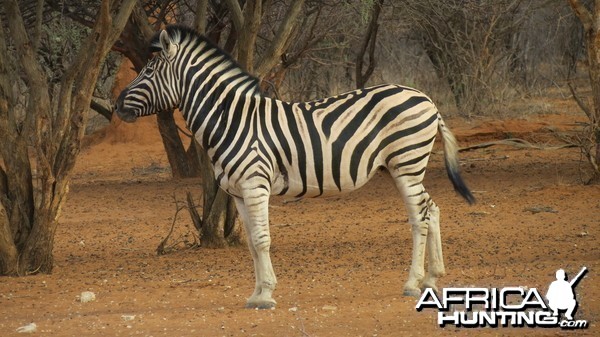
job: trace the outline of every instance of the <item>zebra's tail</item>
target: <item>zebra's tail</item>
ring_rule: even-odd
[[[442,136],[443,143],[444,147],[445,163],[447,174],[455,189],[469,204],[475,204],[475,199],[469,189],[464,182],[460,174],[460,167],[458,159],[458,144],[453,134],[446,126],[442,118],[438,112],[438,129]]]

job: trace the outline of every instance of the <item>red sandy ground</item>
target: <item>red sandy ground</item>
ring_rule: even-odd
[[[34,321],[39,329],[33,335],[58,336],[390,336],[463,334],[468,335],[599,335],[600,311],[600,187],[581,184],[583,163],[577,148],[547,151],[501,146],[461,153],[464,175],[479,203],[469,207],[452,189],[445,172],[439,144],[431,159],[425,185],[441,210],[442,237],[447,273],[439,282],[440,287],[488,287],[519,286],[536,287],[544,294],[557,269],[564,268],[571,277],[585,265],[590,271],[577,287],[579,308],[575,318],[588,320],[590,328],[582,331],[535,328],[440,328],[436,323],[437,311],[429,309],[418,313],[415,309],[416,299],[401,296],[410,263],[411,235],[401,198],[386,175],[382,174],[361,190],[337,197],[286,203],[284,198],[273,198],[270,210],[273,237],[272,258],[279,283],[276,291],[277,309],[260,311],[244,309],[245,299],[252,291],[254,280],[251,258],[246,247],[181,249],[164,256],[157,256],[154,250],[169,230],[175,214],[174,198],[184,201],[187,189],[200,196],[198,180],[172,180],[157,132],[151,118],[132,125],[115,124],[90,138],[79,160],[56,235],[54,272],[50,275],[0,279],[0,336],[13,336],[16,328]],[[574,122],[585,120],[576,112],[499,121],[447,119],[463,146],[493,139],[519,137],[538,142],[556,142],[547,129],[570,130]],[[187,213],[181,212],[176,224],[176,237],[191,240],[191,224]],[[81,304],[76,297],[83,291],[94,291],[97,300]],[[537,213],[527,210],[533,207],[544,211]],[[126,322],[122,315],[136,315]]]

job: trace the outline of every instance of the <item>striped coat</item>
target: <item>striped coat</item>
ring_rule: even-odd
[[[313,197],[351,191],[361,187],[381,168],[389,171],[405,201],[410,222],[413,227],[413,259],[404,294],[417,296],[423,287],[435,287],[435,280],[444,273],[439,226],[439,211],[422,184],[428,160],[437,134],[441,133],[444,146],[447,172],[454,187],[469,203],[475,200],[460,177],[455,140],[432,101],[418,90],[397,85],[381,85],[353,91],[312,102],[290,103],[263,96],[259,92],[257,79],[244,72],[231,57],[192,30],[179,26],[169,26],[151,42],[151,48],[158,53],[119,96],[116,111],[122,119],[128,121],[176,106],[182,111],[188,126],[207,153],[220,186],[234,198],[248,235],[250,250],[254,259],[256,280],[255,289],[247,304],[251,307],[271,307],[275,305],[272,295],[277,280],[268,254],[271,242],[268,221],[268,197],[274,194],[298,197]],[[430,264],[426,276],[424,269],[426,241]]]

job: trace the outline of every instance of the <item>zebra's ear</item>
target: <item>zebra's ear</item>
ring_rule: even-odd
[[[166,30],[162,30],[159,38],[162,51],[162,52],[166,57],[170,59],[171,58],[175,55],[177,49],[176,45],[172,42]]]

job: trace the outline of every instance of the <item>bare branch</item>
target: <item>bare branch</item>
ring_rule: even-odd
[[[8,192],[8,179],[6,174],[3,168],[1,166],[0,168],[0,201],[4,201],[5,199],[4,199]],[[4,202],[0,203],[4,206]]]
[[[13,97],[11,85],[11,74],[15,73],[10,66],[10,62],[5,41],[4,27],[0,24],[0,134],[5,135],[9,135],[8,125],[9,115],[9,111],[11,108]]]
[[[237,56],[238,61],[243,68],[250,73],[253,73],[254,60],[254,53],[257,35],[260,27],[262,15],[262,0],[247,0],[243,12],[243,19],[244,27],[237,29],[238,35],[238,58]]]
[[[325,50],[330,48],[314,48],[319,42],[323,41],[332,29],[340,24],[340,19],[335,20],[328,26],[320,30],[322,32],[317,36],[314,35],[315,29],[320,18],[321,14],[321,10],[320,6],[316,12],[316,16],[311,25],[309,30],[308,37],[305,42],[299,50],[290,55],[286,55],[285,59],[283,63],[284,67],[289,67],[293,65],[300,60],[302,56],[310,51]],[[301,27],[306,27],[305,22],[301,23]]]
[[[39,154],[38,163],[38,170],[44,176],[51,180],[49,170],[51,166],[51,160],[45,155],[48,149],[57,145],[51,142],[41,140],[50,138],[47,136],[52,134],[52,129],[50,103],[47,80],[44,71],[37,60],[37,57],[25,28],[20,10],[15,0],[7,0],[4,4],[8,23],[15,46],[21,71],[19,72],[27,85],[30,93],[28,99],[28,111],[24,123],[27,126],[31,124],[30,119],[33,118],[35,128],[35,132],[33,135],[34,147]],[[30,170],[31,166],[28,159],[19,158],[13,157],[17,161],[23,160],[20,166],[29,168]],[[29,178],[30,171],[27,174],[19,177],[20,179],[19,183],[25,183]],[[23,143],[24,140],[15,140],[14,147],[19,143]],[[27,191],[26,194],[32,197],[33,191]],[[28,151],[22,148],[18,151],[14,153]],[[23,144],[18,145],[27,146]]]
[[[140,71],[146,63],[148,59],[147,47],[146,43],[155,33],[152,27],[149,23],[149,17],[139,1],[135,6],[126,27],[121,34],[119,43],[113,46],[113,50],[120,52],[131,61],[136,71]]]
[[[174,230],[174,229],[177,219],[179,212],[187,208],[185,207],[187,206],[179,206],[179,204],[177,199],[174,194],[173,197],[175,204],[176,209],[171,226],[171,227],[167,235],[156,248],[157,255],[164,255],[167,253],[167,249],[165,247]]]
[[[585,30],[589,30],[592,26],[593,24],[593,20],[592,13],[578,0],[568,0],[571,6],[575,13],[583,24]],[[600,6],[595,6],[597,10],[600,10]]]
[[[236,0],[226,0],[225,2],[230,11],[230,16],[232,20],[237,31],[240,32],[244,29],[244,17],[242,13],[242,10],[238,1]]]
[[[186,194],[186,197],[188,208],[189,213],[192,220],[196,229],[197,229],[199,233],[202,229],[202,219],[199,214],[196,206],[193,199],[192,193],[188,191]]]
[[[268,71],[272,69],[278,61],[279,58],[286,48],[287,45],[292,32],[296,24],[296,21],[305,1],[303,0],[295,0],[288,10],[284,18],[279,27],[274,39],[263,56],[260,63],[256,68],[255,74],[260,78],[264,77]]]
[[[383,0],[380,0],[372,4],[374,5],[371,10],[370,21],[362,43],[356,59],[355,74],[355,79],[357,88],[363,87],[373,72],[375,67],[375,50],[378,27],[378,18],[383,4]],[[364,57],[368,48],[369,64],[364,74],[363,73],[363,67]]]
[[[154,30],[159,30],[163,23],[166,23],[166,18],[169,13],[169,9],[167,8],[171,5],[171,1],[163,1],[162,5],[158,11],[158,15],[155,21],[154,22]]]
[[[57,0],[46,0],[45,3],[54,11],[58,12],[72,20],[86,27],[90,28],[94,26],[94,21],[90,19],[94,15],[89,11],[93,9],[83,7],[78,11],[70,10],[70,8],[65,8],[63,5],[63,1]]]
[[[568,80],[567,83],[573,97],[578,105],[582,110],[588,117],[590,120],[594,120],[592,118],[592,113],[588,105],[584,102],[581,99],[573,86],[572,81]]]
[[[107,53],[109,48],[111,47],[118,38],[126,24],[137,2],[133,0],[124,0],[121,5],[118,12],[117,16],[113,19],[112,26],[112,32],[111,30],[107,43],[109,45],[104,47],[103,54]]]
[[[36,4],[36,13],[35,15],[36,19],[35,23],[35,27],[32,38],[33,47],[36,52],[39,47],[41,37],[44,9],[44,0],[38,0]]]
[[[196,14],[194,24],[195,29],[200,33],[204,35],[206,30],[206,26],[208,11],[208,0],[197,0],[196,7]]]
[[[61,81],[61,89],[57,115],[54,119],[56,128],[52,137],[53,141],[55,159],[51,171],[60,176],[64,172],[70,172],[75,163],[75,156],[79,151],[79,146],[84,133],[83,116],[84,112],[89,108],[92,94],[100,71],[100,64],[119,36],[127,21],[136,2],[135,0],[116,1],[115,5],[120,4],[114,21],[111,15],[110,0],[103,0],[100,9],[96,22],[91,32],[83,43],[75,60]],[[77,88],[77,94],[72,97],[73,88]],[[69,179],[62,179],[61,184],[67,184]],[[85,71],[81,71],[85,67],[89,68]]]
[[[90,104],[90,108],[92,109],[104,117],[109,121],[112,119],[113,112],[110,104],[103,100],[95,97],[93,97]]]
[[[33,51],[31,41],[26,31],[18,5],[15,0],[7,0],[4,4],[8,23],[15,45],[17,52],[19,55],[18,61],[24,73],[23,80],[31,87],[38,89],[45,81],[45,77],[42,70],[38,64],[34,50]]]
[[[149,19],[141,4],[138,2],[134,8],[132,15],[132,18],[135,23],[137,28],[142,32],[143,38],[148,39],[152,37],[154,33],[154,31],[149,23]]]

